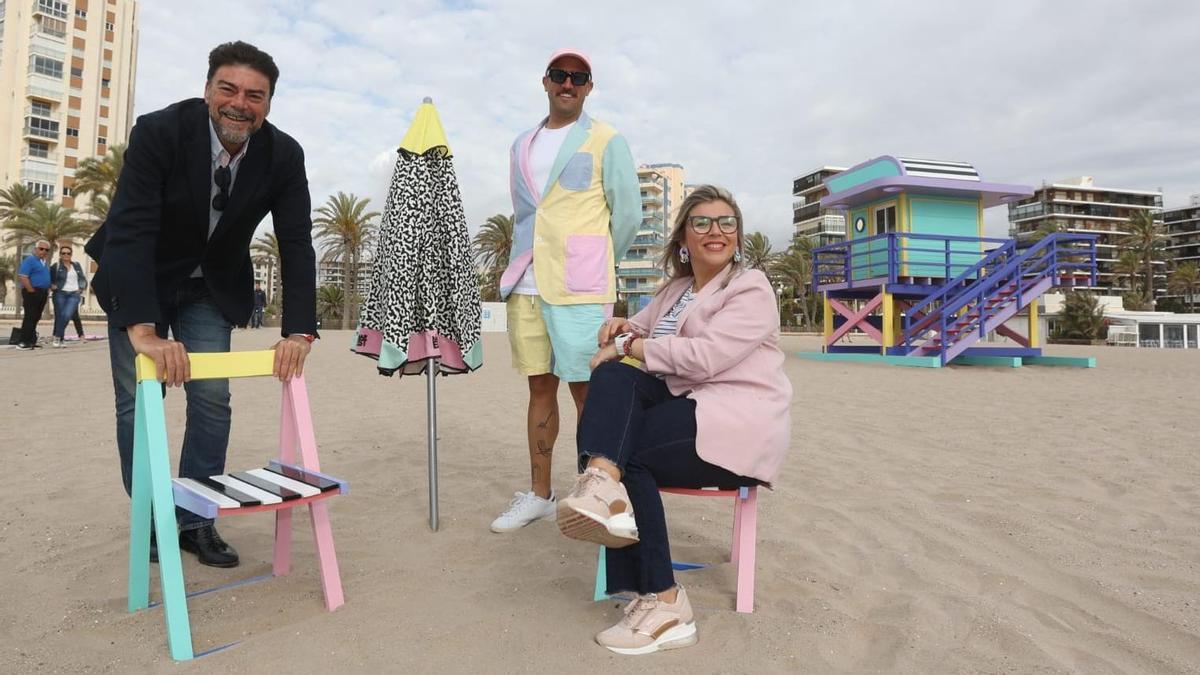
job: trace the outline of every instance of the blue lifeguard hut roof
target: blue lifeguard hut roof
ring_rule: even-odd
[[[918,193],[923,195],[966,196],[980,196],[985,209],[1000,204],[1027,198],[1034,194],[1033,188],[1029,186],[983,182],[972,165],[962,162],[880,156],[852,167],[825,180],[830,193],[820,201],[823,208],[844,209],[885,199],[902,192]]]

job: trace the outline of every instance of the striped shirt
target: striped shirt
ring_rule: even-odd
[[[677,331],[678,317],[686,307],[695,297],[690,284],[679,299],[672,307],[659,321],[654,328],[650,337],[652,339],[669,335],[675,335]]]

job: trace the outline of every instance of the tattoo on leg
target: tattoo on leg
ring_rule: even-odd
[[[547,416],[545,420],[537,424],[538,429],[544,429],[548,428],[550,422],[556,413],[552,410]]]
[[[540,456],[549,458],[552,454],[553,450],[553,445],[544,443],[540,440],[538,440],[536,453]]]

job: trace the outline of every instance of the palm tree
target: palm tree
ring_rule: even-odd
[[[9,188],[0,190],[0,226],[9,223],[22,213],[27,212],[40,198],[32,189],[16,181]]]
[[[316,299],[318,316],[324,321],[331,322],[336,321],[341,322],[343,317],[344,303],[343,289],[335,285],[330,284],[318,287]]]
[[[263,264],[267,265],[268,287],[266,291],[269,305],[275,296],[275,287],[277,282],[274,271],[279,267],[280,255],[279,243],[274,231],[266,231],[251,244],[252,261],[257,264]]]
[[[812,319],[809,311],[807,298],[812,272],[812,242],[806,236],[795,240],[792,246],[784,253],[777,255],[773,260],[771,266],[772,273],[781,281],[790,287],[799,307],[802,318],[802,322],[806,325],[812,325]]]
[[[745,237],[743,246],[744,264],[749,268],[767,272],[774,256],[772,252],[772,246],[768,238],[760,232],[754,232]]]
[[[1130,250],[1124,250],[1118,256],[1112,267],[1114,275],[1119,279],[1123,279],[1127,281],[1129,286],[1129,292],[1139,292],[1139,285],[1137,277],[1141,270],[1142,262],[1140,257],[1137,252]]]
[[[36,200],[26,212],[20,214],[4,226],[22,241],[44,239],[50,242],[52,246],[65,242],[70,242],[93,233],[94,229],[91,223],[77,218],[73,209],[43,200]]]
[[[357,315],[353,306],[356,296],[355,291],[358,271],[363,251],[374,242],[377,226],[372,221],[379,216],[379,212],[365,212],[370,199],[340,192],[328,198],[325,204],[317,208],[315,212],[318,216],[313,221],[318,228],[316,237],[322,242],[324,250],[323,260],[343,263],[343,328],[349,328],[349,324]]]
[[[1168,238],[1162,223],[1155,218],[1155,214],[1146,208],[1134,213],[1127,221],[1131,233],[1120,242],[1121,245],[1136,253],[1144,266],[1144,282],[1143,291],[1145,304],[1153,310],[1154,304],[1154,263],[1166,260],[1168,256],[1166,248]]]
[[[497,214],[487,219],[473,239],[472,246],[477,263],[486,270],[486,282],[481,290],[481,294],[485,300],[499,300],[499,280],[504,269],[508,266],[513,242],[514,217]]]
[[[1195,313],[1195,297],[1200,286],[1200,267],[1194,262],[1187,262],[1178,265],[1172,272],[1168,280],[1168,287],[1172,292],[1186,296],[1187,305],[1190,313]]]
[[[1099,303],[1096,295],[1083,291],[1071,291],[1065,294],[1063,306],[1060,315],[1057,330],[1062,337],[1072,339],[1097,340],[1104,323],[1104,309]]]
[[[123,165],[125,150],[125,144],[111,146],[103,157],[90,157],[81,161],[76,169],[74,189],[77,194],[90,193],[90,214],[103,223],[115,193],[117,184]]]

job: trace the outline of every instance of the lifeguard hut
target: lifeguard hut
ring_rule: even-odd
[[[830,194],[821,200],[822,207],[841,212],[845,216],[847,240],[814,250],[813,289],[824,297],[823,358],[846,360],[880,361],[902,365],[939,366],[951,363],[1090,365],[1076,360],[1043,358],[1037,320],[1037,299],[1054,286],[1096,285],[1095,236],[1055,232],[1035,241],[983,237],[983,211],[989,207],[1033,196],[1032,187],[983,182],[972,165],[961,162],[880,156],[826,179]],[[993,332],[1010,339],[1017,346],[987,347],[978,344]]]

